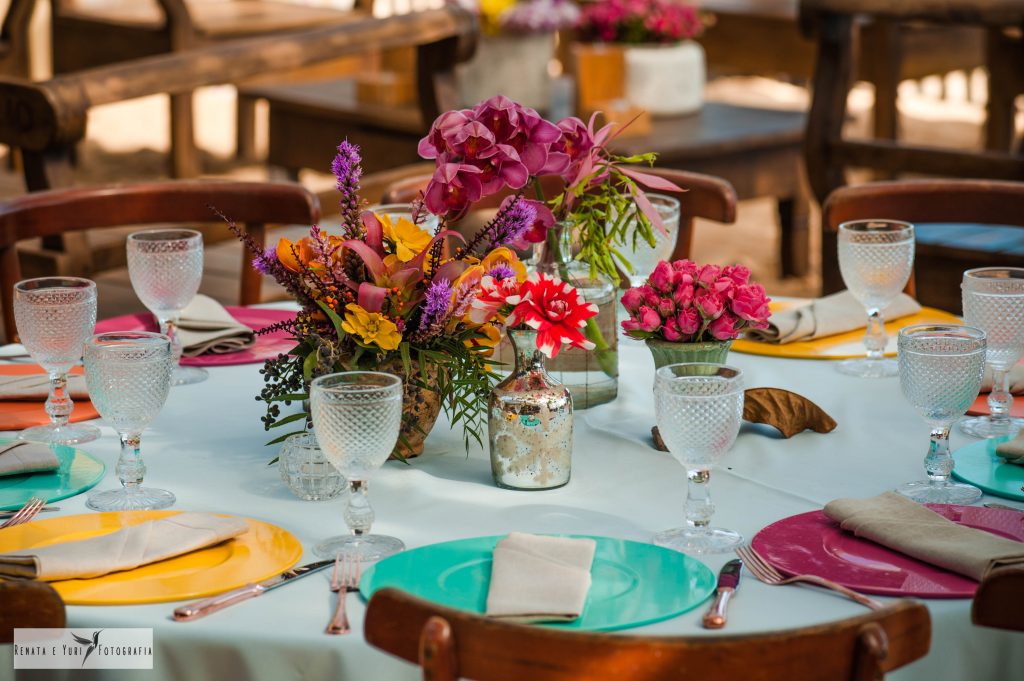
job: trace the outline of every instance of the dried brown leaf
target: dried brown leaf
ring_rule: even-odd
[[[659,431],[658,426],[653,426],[651,430],[653,441],[654,446],[656,450],[661,451],[668,452],[669,450],[665,444],[661,436]]]
[[[809,429],[819,433],[831,432],[837,425],[836,421],[817,405],[802,395],[778,388],[753,388],[745,391],[745,396],[743,417],[745,421],[770,425],[778,429],[786,439],[804,430]]]

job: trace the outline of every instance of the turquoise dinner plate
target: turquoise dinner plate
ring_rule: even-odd
[[[590,537],[598,542],[592,569],[592,583],[582,617],[573,622],[544,625],[577,630],[614,630],[645,625],[673,617],[696,607],[713,593],[716,579],[708,567],[691,557],[650,544],[602,537]],[[409,550],[390,557],[369,568],[361,580],[360,591],[367,600],[379,588],[394,587],[438,604],[480,614],[484,613],[489,585],[493,549],[502,536],[490,536],[452,541]]]
[[[953,455],[955,463],[953,476],[966,483],[976,486],[987,493],[1015,500],[1024,500],[1024,466],[1007,463],[993,451],[999,443],[1008,440],[1004,437],[975,442],[956,451]]]
[[[45,499],[47,503],[77,495],[95,486],[102,478],[105,472],[104,463],[83,451],[67,446],[56,445],[54,449],[60,462],[60,466],[57,470],[0,477],[0,510],[13,510],[21,507],[32,497],[40,497]],[[5,444],[13,440],[0,440],[0,444]]]

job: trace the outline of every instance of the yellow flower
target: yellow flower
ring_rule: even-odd
[[[496,347],[500,342],[502,338],[501,332],[498,327],[490,323],[486,323],[476,330],[485,337],[465,340],[464,345],[468,348],[484,348],[480,351],[483,356],[488,357],[492,356]]]
[[[429,245],[432,238],[430,233],[420,228],[407,218],[402,217],[398,219],[396,223],[392,223],[390,215],[386,214],[375,214],[381,224],[385,238],[393,242],[398,259],[403,262],[412,260]]]
[[[526,281],[527,275],[526,266],[521,262],[515,252],[509,248],[505,247],[499,247],[490,252],[484,259],[481,264],[484,271],[489,272],[496,266],[504,264],[511,268],[515,273],[516,281],[521,282]]]
[[[346,306],[347,313],[342,323],[342,328],[346,333],[358,335],[365,344],[377,344],[382,350],[393,350],[397,349],[402,339],[401,335],[398,331],[396,324],[378,312],[368,312],[357,304],[351,303]]]

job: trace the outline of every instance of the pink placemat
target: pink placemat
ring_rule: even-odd
[[[276,331],[265,335],[257,335],[255,345],[237,352],[220,354],[209,354],[183,359],[181,364],[192,366],[222,366],[255,363],[260,363],[292,349],[297,344],[287,331]],[[226,306],[226,310],[239,322],[255,330],[261,329],[275,323],[294,318],[295,311],[230,306]],[[159,331],[158,324],[153,315],[146,313],[121,316],[100,321],[95,328],[96,333],[115,331]]]
[[[764,528],[754,537],[751,543],[756,552],[772,565],[787,575],[810,574],[826,578],[857,591],[882,595],[933,598],[972,598],[979,584],[974,580],[915,559],[840,529],[838,524],[819,510],[786,518]],[[968,506],[928,504],[928,507],[954,522],[1024,542],[1024,514],[1017,511]]]

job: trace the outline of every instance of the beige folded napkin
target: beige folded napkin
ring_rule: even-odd
[[[534,535],[522,533],[510,533],[507,537],[499,541],[494,550],[490,586],[487,599],[486,615],[515,622],[572,621],[582,614],[591,581],[590,569],[596,547],[595,540]]]
[[[1009,390],[1011,394],[1018,395],[1024,395],[1024,364],[1016,364],[1009,370]],[[986,366],[980,393],[987,393],[992,391],[992,372],[990,364]]]
[[[1024,465],[1024,429],[1021,429],[1015,439],[997,444],[995,451],[997,455],[1005,459],[1007,463],[1012,463],[1020,465]]]
[[[111,533],[86,539],[22,550],[0,555],[0,577],[34,578],[45,581],[94,577],[118,571],[127,570],[194,551],[226,540],[248,531],[248,524],[242,519],[220,517],[204,513],[187,512],[123,528]]]
[[[759,341],[783,344],[820,338],[866,327],[867,315],[865,308],[847,290],[811,301],[806,305],[772,313],[769,322],[769,328],[762,330],[751,330],[747,332],[749,338]],[[917,313],[921,308],[919,304],[902,292],[882,313],[886,321]]]
[[[50,384],[48,374],[38,374],[8,375],[0,376],[0,401],[45,401],[49,395]],[[67,389],[72,400],[89,400],[84,374],[68,375]]]
[[[192,357],[207,353],[216,354],[236,352],[252,346],[255,342],[255,334],[253,330],[233,318],[228,311],[215,300],[199,293],[182,312],[179,322],[179,336],[184,356]]]
[[[14,475],[40,471],[52,470],[59,467],[59,460],[51,448],[45,444],[23,441],[18,441],[6,444],[0,444],[0,476]]]
[[[1024,564],[1024,543],[954,523],[927,508],[893,492],[887,492],[869,499],[838,499],[826,505],[824,511],[828,517],[839,522],[843,529],[914,558],[980,581],[993,568],[1004,565]]]

